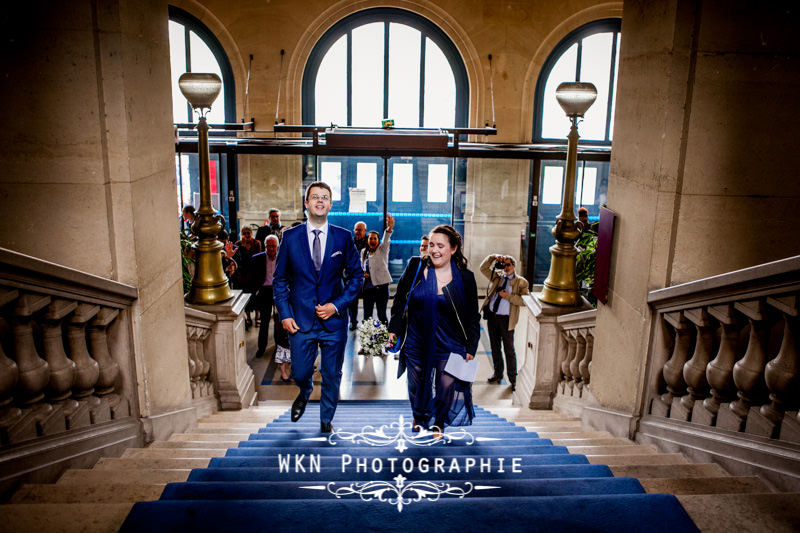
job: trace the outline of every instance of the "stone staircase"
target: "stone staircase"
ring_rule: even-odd
[[[22,486],[5,505],[0,506],[0,530],[20,532],[117,532],[135,502],[158,499],[166,483],[186,481],[192,468],[205,468],[212,457],[219,457],[287,410],[291,402],[267,402],[259,406],[236,412],[220,412],[203,419],[191,432],[173,435],[168,441],[155,442],[145,449],[128,449],[120,458],[103,458],[91,469],[68,470],[55,484],[31,484]],[[716,464],[691,464],[680,454],[659,453],[653,446],[636,444],[628,440],[616,438],[604,431],[585,431],[579,420],[550,411],[533,411],[502,405],[482,405],[487,409],[559,445],[568,447],[570,453],[585,455],[591,464],[607,464],[616,477],[637,477],[648,493],[664,493],[676,495],[698,527],[705,532],[800,531],[800,494],[775,493],[756,477],[732,477]]]

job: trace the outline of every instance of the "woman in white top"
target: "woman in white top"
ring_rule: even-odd
[[[386,312],[389,295],[389,285],[392,280],[388,266],[391,235],[393,231],[394,219],[391,215],[387,215],[387,225],[381,241],[377,231],[369,231],[367,238],[367,245],[361,252],[361,262],[365,275],[365,279],[362,293],[364,312],[364,319],[371,319],[373,312],[373,307],[377,308],[378,320],[385,324],[389,324]]]

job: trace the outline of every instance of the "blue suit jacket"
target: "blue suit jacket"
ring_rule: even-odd
[[[320,272],[315,271],[311,257],[306,223],[284,231],[278,254],[273,280],[274,300],[281,319],[294,318],[301,332],[308,332],[318,320],[327,331],[346,330],[348,304],[356,298],[362,286],[364,276],[351,232],[343,228],[330,224]],[[315,316],[315,306],[333,302],[339,312],[323,322]]]

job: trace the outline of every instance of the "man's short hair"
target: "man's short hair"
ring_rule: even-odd
[[[273,234],[269,234],[265,239],[265,243],[271,240],[275,240],[277,245],[279,242],[279,240],[277,236]]]
[[[319,188],[323,188],[327,190],[332,199],[332,190],[330,186],[326,183],[321,181],[315,181],[308,185],[305,192],[305,201],[308,201],[309,199],[310,190],[315,187]]]
[[[509,255],[504,255],[504,258],[510,260],[512,265],[516,266],[516,260],[513,256]]]
[[[277,213],[280,214],[280,210],[276,208],[273,208],[269,210],[268,214],[270,217],[273,213]]]

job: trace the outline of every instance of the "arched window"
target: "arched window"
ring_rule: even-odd
[[[379,127],[383,118],[394,118],[396,127],[467,127],[468,95],[466,70],[460,56],[451,41],[439,28],[423,17],[407,11],[390,8],[375,8],[352,14],[333,26],[317,43],[308,60],[303,77],[303,116],[305,124]]]
[[[591,82],[597,87],[598,97],[580,124],[581,143],[611,144],[612,138],[620,39],[620,19],[605,19],[587,24],[570,33],[557,45],[544,64],[537,85],[535,106],[536,114],[533,138],[538,141],[564,140],[569,129],[569,121],[555,99],[555,91],[560,82],[571,81]]]
[[[447,128],[467,126],[469,93],[466,69],[458,51],[444,32],[428,20],[414,13],[394,8],[376,8],[358,12],[339,21],[320,38],[309,57],[303,76],[303,123],[324,126],[335,124],[341,126],[380,127],[382,118],[393,119],[397,128]],[[397,220],[390,250],[390,271],[397,280],[408,258],[418,253],[419,237],[440,223],[452,224],[463,233],[466,181],[466,163],[450,158],[395,157],[385,161],[381,157],[322,156],[308,158],[304,166],[304,183],[319,179],[332,186],[333,204],[329,217],[336,224],[349,228],[357,221],[364,220],[370,229],[382,230],[384,209]]]
[[[185,72],[210,72],[218,74],[222,81],[222,89],[207,118],[209,123],[235,122],[235,90],[233,72],[229,61],[220,43],[211,31],[196,18],[187,12],[169,5],[169,35],[174,123],[196,123],[197,118],[178,86],[178,78]],[[224,215],[231,228],[236,227],[236,221],[230,218],[236,214],[236,200],[228,201],[228,191],[234,188],[235,178],[235,162],[232,157],[225,154],[210,154],[209,166],[213,207]],[[198,157],[196,153],[178,153],[176,157],[177,197],[179,209],[188,204],[199,207],[199,174]]]
[[[211,31],[197,19],[188,13],[173,6],[169,6],[169,34],[174,123],[195,122],[191,108],[178,87],[178,79],[184,72],[207,72],[216,73],[221,79],[223,83],[222,89],[207,118],[210,123],[235,122],[235,93],[233,72],[229,61],[220,43]]]
[[[556,100],[555,91],[558,85],[565,81],[591,82],[597,87],[598,97],[579,124],[579,145],[610,146],[612,141],[620,40],[620,19],[605,19],[586,24],[567,35],[553,50],[544,64],[538,80],[535,96],[533,139],[537,142],[565,142],[571,124]],[[551,257],[549,249],[553,242],[550,232],[560,211],[565,169],[565,159],[539,161],[533,168],[531,226],[535,225],[533,245],[533,268],[529,275],[534,283],[542,283],[548,274]],[[586,207],[592,222],[598,220],[599,207],[607,201],[609,162],[578,160],[575,197],[576,207]]]

